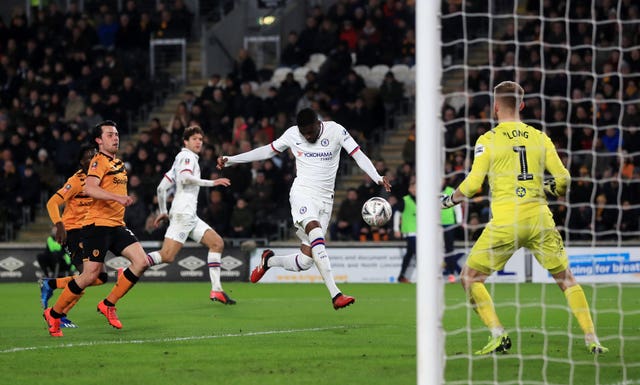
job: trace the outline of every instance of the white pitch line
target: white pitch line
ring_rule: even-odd
[[[295,333],[312,332],[346,328],[343,326],[336,326],[334,327],[298,329],[276,330],[257,332],[252,332],[231,334],[200,336],[193,336],[169,338],[152,339],[146,340],[128,340],[106,341],[88,342],[72,343],[57,345],[38,346],[26,347],[16,347],[4,350],[0,350],[0,354],[50,349],[83,347],[90,346],[108,345],[131,344],[146,344],[151,343],[174,342],[202,340],[223,338],[244,337],[267,335]]]

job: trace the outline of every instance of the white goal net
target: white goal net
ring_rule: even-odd
[[[519,250],[503,271],[492,275],[486,286],[494,302],[497,313],[514,343],[508,354],[474,355],[487,341],[488,330],[467,302],[464,291],[457,285],[445,284],[443,324],[445,364],[444,382],[452,384],[640,384],[640,2],[636,0],[503,0],[477,1],[442,0],[441,14],[444,174],[451,186],[458,186],[469,171],[477,138],[497,124],[492,118],[492,92],[495,85],[506,80],[517,81],[525,90],[525,107],[521,114],[524,122],[545,132],[552,140],[572,178],[568,194],[548,202],[563,239],[572,271],[584,290],[600,342],[611,350],[605,355],[590,355],[584,347],[583,333],[558,287],[526,250]],[[466,256],[490,217],[488,188],[484,189],[463,205],[463,222],[456,227],[456,253]]]

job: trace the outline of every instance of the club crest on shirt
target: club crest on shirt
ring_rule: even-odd
[[[329,145],[329,140],[326,138],[325,138],[321,140],[320,144],[325,147]]]
[[[185,164],[187,164],[187,166],[190,162],[190,159],[186,158],[188,159],[185,159]]]
[[[526,194],[526,189],[523,187],[517,187],[515,191],[516,195],[519,197],[524,197]]]
[[[305,214],[307,210],[307,207],[305,206],[301,207],[299,210],[300,214]]]
[[[480,144],[476,145],[474,153],[474,154],[476,157],[482,155],[484,152],[484,145]]]
[[[97,160],[95,163],[94,161],[91,165],[91,168],[94,169],[96,169],[98,164]]]
[[[69,184],[68,183],[65,187],[66,190],[70,190],[71,189],[71,185]]]

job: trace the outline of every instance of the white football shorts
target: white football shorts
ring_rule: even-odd
[[[199,243],[203,237],[205,232],[211,228],[208,224],[196,216],[187,214],[175,214],[170,216],[169,226],[165,234],[165,238],[169,238],[184,244],[188,237]]]
[[[331,218],[333,206],[333,199],[329,200],[317,197],[312,197],[307,195],[295,194],[291,194],[290,199],[292,220],[296,230],[296,234],[303,244],[310,245],[310,241],[304,229],[309,222],[314,220],[318,220],[325,235]]]

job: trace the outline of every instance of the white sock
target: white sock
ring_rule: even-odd
[[[149,266],[152,266],[157,265],[163,263],[162,261],[162,257],[159,252],[160,251],[153,251],[155,252],[148,253],[147,256],[147,261]]]
[[[297,272],[303,270],[308,270],[313,264],[313,260],[307,256],[301,253],[296,253],[283,256],[272,256],[268,261],[268,267],[281,267],[285,269],[285,270]]]
[[[336,285],[333,277],[329,258],[325,248],[325,243],[323,231],[320,227],[312,229],[309,233],[309,237],[311,244],[312,256],[317,268],[321,275],[329,291],[332,298],[336,296],[340,291]]]
[[[222,288],[220,278],[221,253],[217,252],[211,252],[211,250],[208,254],[208,264],[210,276],[212,291],[222,291]]]
[[[505,333],[505,331],[503,327],[497,327],[491,329],[492,338],[495,338],[500,336]]]

